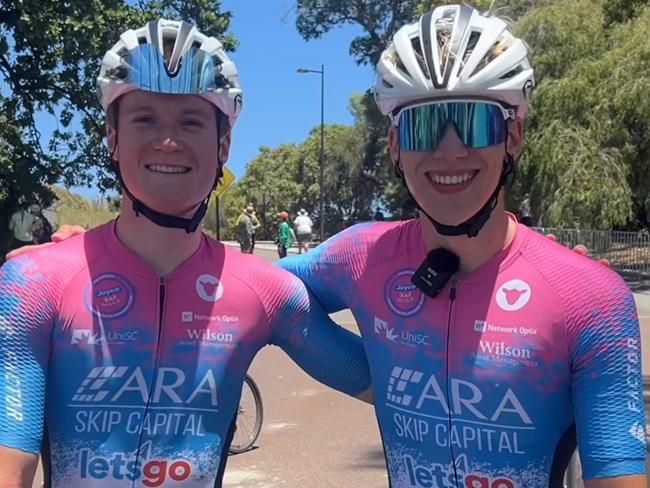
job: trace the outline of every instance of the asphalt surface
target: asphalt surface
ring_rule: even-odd
[[[303,373],[279,348],[271,346],[262,350],[255,359],[249,372],[260,388],[264,404],[264,421],[262,433],[253,449],[242,454],[230,456],[227,465],[224,488],[305,488],[329,488],[333,486],[382,487],[388,486],[383,452],[372,407],[328,389]],[[642,324],[643,347],[644,357],[644,373],[650,376],[650,291],[640,288],[634,293]],[[336,321],[350,330],[359,332],[350,312],[342,312],[332,316]],[[273,245],[262,244],[255,252],[270,262],[278,258]],[[33,488],[41,487],[42,473],[39,469]]]

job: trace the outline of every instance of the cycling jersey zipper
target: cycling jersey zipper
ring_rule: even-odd
[[[454,452],[451,440],[452,438],[452,410],[453,406],[451,402],[450,393],[450,351],[451,337],[452,319],[455,301],[457,297],[457,280],[453,277],[450,283],[449,300],[449,306],[447,327],[446,363],[445,367],[446,381],[446,392],[448,412],[448,439],[454,476],[454,482],[456,487],[458,487],[458,475],[456,465]]]
[[[159,355],[161,339],[163,329],[164,313],[164,307],[166,291],[166,282],[164,277],[159,277],[159,287],[158,291],[159,305],[158,329],[155,353],[153,364],[153,371],[151,384],[149,386],[149,397],[145,406],[143,417],[143,423],[148,414],[154,389],[154,386],[157,376]],[[144,431],[143,427],[141,429],[137,448],[136,461],[136,466],[139,461],[140,453],[142,445],[142,438]],[[138,480],[134,480],[134,486]]]
[[[160,339],[160,333],[162,330],[163,315],[165,295],[165,279],[160,277],[159,284],[159,335],[158,339]]]

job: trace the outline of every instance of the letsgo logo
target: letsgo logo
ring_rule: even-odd
[[[149,487],[162,487],[168,479],[177,482],[186,481],[192,474],[192,466],[187,460],[176,460],[172,461],[151,459],[139,461],[127,461],[127,456],[123,453],[115,453],[111,457],[93,456],[91,449],[80,449],[80,479],[103,479],[110,477],[115,480],[125,480],[133,481],[142,479],[142,485]]]
[[[416,460],[409,455],[404,458],[406,469],[411,487],[428,488],[516,488],[514,482],[504,477],[495,478],[478,473],[470,473],[460,468],[457,470],[458,484],[454,481],[454,473],[453,468],[437,464],[430,466],[418,465]],[[460,463],[464,462],[461,458]]]

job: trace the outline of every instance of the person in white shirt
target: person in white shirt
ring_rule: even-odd
[[[30,205],[29,211],[23,208],[14,213],[11,217],[9,223],[9,229],[13,234],[13,239],[11,249],[16,249],[25,245],[34,244],[33,227],[35,220],[34,214],[38,213],[39,209],[37,205]]]
[[[296,235],[298,243],[298,253],[307,252],[308,250],[308,244],[311,240],[313,223],[305,209],[300,209],[298,215],[294,221],[294,225],[296,230]]]

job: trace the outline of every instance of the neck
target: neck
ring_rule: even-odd
[[[142,215],[136,216],[132,208],[132,201],[125,195],[122,204],[122,210],[116,224],[116,233],[119,240],[129,249],[152,268],[154,272],[160,276],[166,276],[188,259],[199,249],[203,233],[199,230],[189,234],[182,229],[165,228],[154,223]],[[194,208],[183,217],[191,217],[196,209]]]
[[[448,236],[440,235],[425,215],[421,214],[420,218],[422,229],[423,239],[427,252],[442,247],[455,253],[460,259],[460,268],[461,274],[467,274],[477,269],[509,245],[515,237],[516,231],[516,222],[509,218],[504,208],[503,197],[501,196],[498,204],[487,222],[476,237],[472,238],[465,236]]]

